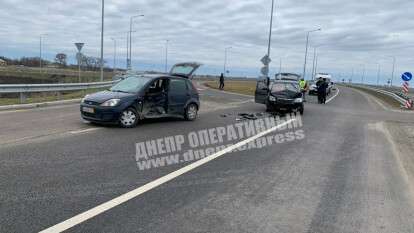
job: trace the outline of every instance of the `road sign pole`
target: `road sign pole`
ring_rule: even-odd
[[[84,45],[84,43],[75,43],[75,45],[78,51],[77,55],[78,67],[78,82],[81,83],[81,60],[82,56],[81,51]]]
[[[402,90],[405,95],[408,96],[409,88],[409,82],[412,78],[412,74],[409,72],[404,72],[406,73],[402,74],[402,80],[404,81],[403,83]],[[409,97],[406,101],[405,106],[403,106],[407,109],[411,109],[413,106],[413,99],[412,101]]]

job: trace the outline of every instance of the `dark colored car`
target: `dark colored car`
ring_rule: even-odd
[[[136,126],[139,120],[150,118],[173,117],[183,117],[187,120],[195,120],[200,106],[198,91],[193,85],[190,79],[195,71],[201,65],[197,63],[181,63],[175,65],[171,70],[169,74],[131,74],[108,90],[95,93],[84,97],[81,102],[80,109],[82,118],[90,122],[103,123],[118,123],[121,127],[130,128]]]
[[[266,104],[266,110],[272,112],[289,112],[296,111],[303,115],[304,111],[303,96],[300,89],[298,82],[294,81],[282,80],[275,80],[269,84],[269,81],[265,79],[257,81],[257,84],[255,94],[255,103]]]

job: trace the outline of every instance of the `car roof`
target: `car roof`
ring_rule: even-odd
[[[289,80],[275,80],[271,83],[289,83],[298,84],[298,82],[297,81]]]
[[[187,80],[189,79],[179,76],[175,76],[167,74],[161,73],[155,73],[149,74],[144,73],[140,74],[129,74],[123,75],[127,78],[132,77],[140,77],[153,79],[162,78],[169,78],[180,79]]]

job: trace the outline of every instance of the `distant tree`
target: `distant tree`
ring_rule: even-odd
[[[67,55],[63,53],[60,53],[56,54],[55,58],[55,62],[61,66],[62,67],[66,67],[67,63]]]

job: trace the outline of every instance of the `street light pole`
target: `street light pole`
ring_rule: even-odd
[[[227,51],[233,47],[226,47],[224,51],[224,62],[223,71],[223,75],[227,74],[226,73],[227,59]]]
[[[126,69],[128,69],[129,59],[129,31],[127,31],[126,42],[127,43],[126,46]]]
[[[267,56],[270,60],[271,41],[272,33],[273,21],[274,5],[274,0],[272,0],[271,13],[270,23],[269,32],[268,45],[267,52]],[[265,78],[269,78],[269,63],[265,64],[266,70],[266,74],[263,74],[267,77]]]
[[[318,29],[309,31],[307,32],[306,41],[305,56],[304,64],[303,73],[303,78],[305,79],[306,72],[307,56],[309,44],[309,37],[310,33],[318,31],[320,31],[323,29],[319,28]]]
[[[104,0],[102,0],[102,8],[101,31],[101,43],[100,66],[100,78],[101,82],[102,82],[104,78],[103,71],[104,66],[103,57],[103,53],[104,35]]]
[[[134,15],[136,16],[131,16],[130,19],[130,25],[129,42],[129,56],[128,69],[131,69],[132,67],[131,61],[132,59],[132,29],[133,19],[138,17],[142,17],[145,15]]]
[[[169,41],[167,38],[166,42],[165,53],[165,73],[167,73],[168,65],[168,45]]]
[[[312,73],[312,80],[314,80],[315,74],[315,66],[316,52],[317,47],[315,45],[314,50],[313,58]]]
[[[42,38],[43,36],[47,36],[47,34],[40,34],[39,39],[40,37],[39,44],[39,63],[40,73],[42,73]]]
[[[392,72],[391,77],[391,87],[393,85],[394,77],[395,68],[396,60],[395,56],[392,56],[393,60]]]
[[[279,70],[279,74],[281,74],[282,70],[282,57],[280,57]]]
[[[117,43],[115,38],[111,38],[114,42],[114,51],[113,66],[113,72],[116,73],[116,57],[117,49],[116,51]]]
[[[363,66],[363,70],[361,80],[361,84],[365,83],[364,82],[365,74],[365,63]]]

